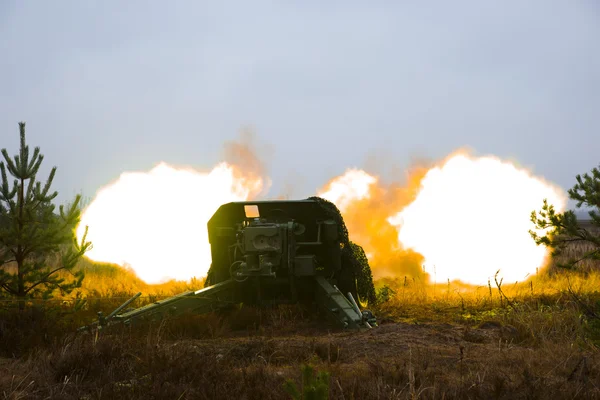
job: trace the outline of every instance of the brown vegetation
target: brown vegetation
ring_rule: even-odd
[[[560,256],[554,258],[550,263],[548,271],[551,275],[560,271],[560,267],[557,265],[567,263],[572,260],[581,258],[583,254],[584,254],[595,249],[594,245],[589,242],[576,241],[568,244]],[[585,259],[577,264],[577,269],[582,272],[591,272],[600,270],[600,260],[589,259]],[[580,227],[595,235],[600,235],[600,229],[592,224],[590,220],[582,220],[578,222]]]
[[[300,366],[307,363],[330,374],[330,399],[430,399],[600,398],[600,355],[596,347],[600,340],[600,325],[597,318],[590,314],[599,298],[600,273],[535,277],[528,282],[503,286],[469,287],[455,283],[428,285],[409,278],[378,282],[381,304],[375,310],[382,324],[373,330],[358,332],[332,331],[296,307],[279,307],[267,310],[237,308],[221,314],[189,315],[168,321],[142,324],[99,334],[74,334],[75,329],[94,318],[96,310],[108,311],[122,301],[108,299],[91,301],[75,310],[73,302],[31,307],[24,314],[5,309],[0,320],[0,393],[7,399],[101,399],[105,398],[146,399],[173,398],[178,399],[289,399],[282,387],[287,378],[300,383]]]

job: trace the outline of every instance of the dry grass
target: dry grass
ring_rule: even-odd
[[[544,346],[532,347],[518,344],[504,336],[501,326],[469,329],[447,324],[387,324],[370,331],[354,333],[335,333],[307,328],[292,334],[251,332],[237,333],[225,329],[199,339],[170,339],[165,325],[147,327],[144,333],[123,331],[112,335],[67,337],[54,346],[34,351],[27,357],[0,365],[0,390],[8,398],[102,399],[177,398],[186,399],[287,399],[282,387],[286,379],[300,381],[300,364],[308,363],[331,374],[330,399],[399,399],[470,398],[477,399],[554,398],[600,398],[600,356],[594,349],[560,340],[544,342]]]
[[[598,310],[600,273],[577,275],[572,273],[534,278],[529,282],[498,287],[470,287],[456,283],[429,285],[408,279],[378,281],[379,294],[387,300],[374,310],[383,322],[379,328],[363,332],[333,332],[295,307],[278,307],[267,310],[243,308],[220,314],[188,315],[172,320],[126,328],[101,335],[73,335],[75,328],[92,318],[97,309],[110,310],[110,300],[96,300],[85,309],[74,311],[68,303],[60,307],[30,308],[19,316],[6,310],[0,321],[0,396],[12,399],[38,398],[75,399],[157,399],[161,398],[188,399],[288,399],[283,389],[286,378],[300,383],[300,366],[306,362],[330,374],[330,398],[335,399],[471,399],[600,398],[600,355],[596,346],[600,338],[600,323],[584,309]]]
[[[58,291],[54,293],[54,302],[58,303],[66,301],[72,301],[77,298],[96,299],[103,299],[110,298],[124,301],[137,292],[142,292],[144,297],[151,299],[145,301],[154,301],[155,299],[169,297],[190,290],[195,290],[204,286],[205,278],[194,278],[187,282],[173,280],[159,284],[147,284],[138,277],[132,269],[113,264],[93,262],[86,258],[82,258],[76,268],[85,270],[85,276],[81,288],[76,289],[68,296]],[[15,266],[10,264],[3,267],[9,272],[16,272]],[[68,273],[61,271],[59,275],[67,280],[71,278]],[[2,298],[3,292],[0,292],[0,303],[7,303],[10,298]]]
[[[381,323],[381,327],[365,332],[338,332],[330,330],[299,307],[282,306],[270,309],[236,308],[219,314],[187,315],[167,321],[137,324],[135,329],[124,327],[97,336],[92,334],[74,335],[76,329],[94,319],[98,311],[109,311],[140,290],[144,295],[134,306],[202,286],[203,281],[171,282],[160,285],[146,285],[133,272],[113,265],[84,262],[79,266],[88,272],[83,286],[69,298],[47,302],[31,301],[26,311],[20,313],[8,302],[1,302],[0,315],[0,398],[13,399],[221,399],[286,399],[283,384],[288,379],[300,383],[301,365],[307,363],[330,374],[330,399],[545,399],[600,398],[600,274],[595,267],[581,273],[565,272],[553,268],[522,283],[505,283],[499,287],[493,282],[480,288],[455,282],[430,284],[409,278],[386,279],[376,282],[381,303],[373,308]]]

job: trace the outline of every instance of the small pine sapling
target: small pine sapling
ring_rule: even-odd
[[[57,290],[67,294],[81,285],[84,275],[82,271],[76,271],[75,267],[78,261],[91,247],[91,243],[86,241],[87,227],[82,239],[78,242],[75,230],[80,221],[80,204],[81,196],[77,195],[74,201],[67,207],[60,205],[58,215],[52,202],[58,193],[49,191],[57,168],[53,167],[44,185],[35,179],[44,157],[37,146],[31,155],[25,140],[25,123],[21,121],[20,126],[20,152],[13,158],[9,157],[7,150],[2,148],[3,160],[0,164],[1,185],[0,190],[0,289],[19,299],[20,309],[24,307],[24,299],[28,297],[50,297]],[[68,272],[73,278],[67,280],[63,272]],[[9,175],[14,179],[11,186]]]
[[[557,263],[559,267],[570,269],[576,268],[583,260],[600,260],[600,234],[594,231],[597,227],[600,231],[600,167],[592,169],[591,173],[576,176],[577,183],[568,191],[569,198],[576,201],[576,208],[586,207],[593,229],[587,229],[580,224],[575,213],[571,210],[561,213],[556,212],[554,206],[544,199],[541,211],[531,213],[531,220],[537,230],[545,230],[545,234],[539,234],[533,230],[528,231],[536,243],[552,249],[552,257],[562,256],[568,244],[579,243],[584,244],[588,250],[584,251],[579,257],[572,257],[566,262]]]

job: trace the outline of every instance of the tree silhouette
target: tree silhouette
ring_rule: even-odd
[[[557,263],[559,267],[572,269],[585,260],[600,260],[600,233],[596,232],[594,228],[600,229],[600,168],[593,168],[591,172],[576,176],[577,183],[568,191],[569,198],[576,201],[576,208],[585,207],[591,220],[592,229],[582,227],[575,214],[572,210],[561,213],[557,213],[553,206],[545,198],[541,211],[532,211],[531,220],[537,229],[548,229],[545,234],[540,235],[530,229],[529,233],[538,245],[543,245],[552,249],[552,256],[556,257],[564,254],[566,246],[575,243],[583,244],[589,250],[583,251],[581,255],[575,258],[571,258],[566,262]]]
[[[57,168],[53,167],[44,185],[35,179],[44,157],[37,146],[31,155],[25,140],[25,123],[21,121],[19,125],[20,135],[20,151],[12,159],[5,148],[1,150],[4,160],[0,164],[1,183],[0,192],[0,288],[12,295],[21,299],[36,296],[50,297],[56,289],[68,294],[75,288],[80,287],[84,276],[83,271],[74,271],[75,264],[92,245],[86,241],[87,229],[80,243],[76,240],[75,229],[80,220],[80,195],[67,207],[60,205],[58,215],[52,202],[58,193],[49,191]],[[59,271],[71,273],[72,279],[67,279]],[[11,186],[8,174],[14,178]],[[20,302],[21,309],[25,303]]]

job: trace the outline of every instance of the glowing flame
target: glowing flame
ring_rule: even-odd
[[[532,227],[529,217],[532,210],[539,209],[545,197],[561,212],[566,207],[566,197],[561,189],[533,176],[527,171],[493,157],[473,158],[460,154],[450,158],[441,166],[430,169],[421,182],[421,188],[414,202],[388,220],[399,229],[399,240],[404,246],[414,249],[425,257],[425,268],[432,278],[441,281],[458,279],[468,283],[485,284],[500,269],[499,276],[510,282],[521,281],[543,264],[546,253],[545,247],[535,245],[528,232]]]
[[[562,189],[550,184],[509,162],[504,162],[494,157],[475,158],[459,153],[450,156],[441,166],[430,168],[416,168],[408,176],[408,181],[401,185],[396,183],[387,185],[362,170],[349,170],[344,175],[335,178],[318,194],[337,204],[344,217],[351,239],[361,245],[367,254],[375,277],[390,276],[420,276],[425,272],[436,281],[457,280],[474,284],[485,284],[500,269],[499,277],[511,282],[523,280],[542,266],[547,252],[544,247],[536,246],[528,232],[532,225],[529,219],[531,211],[539,209],[545,197],[560,211],[565,209],[566,197]]]
[[[355,169],[349,169],[342,175],[333,179],[319,194],[319,196],[334,203],[342,213],[344,212],[352,202],[370,197],[370,186],[377,182],[376,178],[361,170]]]
[[[78,233],[80,238],[86,225],[90,226],[88,238],[93,244],[93,248],[85,255],[96,261],[130,265],[140,278],[149,283],[156,283],[170,279],[187,280],[191,278],[205,276],[211,263],[211,257],[206,224],[220,205],[228,202],[246,200],[260,192],[263,187],[263,180],[259,177],[242,175],[231,165],[223,162],[207,173],[189,169],[177,168],[161,163],[148,172],[135,172],[123,173],[117,181],[101,189],[89,207],[84,211]]]
[[[535,245],[528,232],[532,225],[529,220],[531,211],[539,209],[545,197],[560,211],[564,210],[567,198],[561,189],[508,162],[504,162],[494,157],[472,157],[462,154],[454,154],[438,166],[431,168],[417,168],[409,171],[407,182],[383,183],[376,177],[358,169],[349,169],[344,174],[333,179],[317,194],[335,203],[343,214],[351,239],[363,247],[369,258],[375,278],[386,276],[403,276],[422,277],[424,268],[431,278],[441,281],[458,279],[468,283],[485,284],[498,270],[505,281],[522,280],[543,264],[547,249]],[[229,143],[226,153],[231,162],[223,162],[209,172],[174,167],[162,163],[148,172],[131,172],[122,174],[118,180],[100,190],[83,215],[78,234],[81,238],[85,225],[89,226],[89,238],[94,247],[87,254],[92,260],[130,265],[140,278],[149,283],[155,283],[170,279],[187,280],[194,276],[205,276],[211,262],[206,224],[219,206],[225,203],[255,198],[270,182],[264,175],[264,168],[247,144]]]
[[[413,277],[423,275],[422,267],[423,257],[414,251],[402,247],[398,241],[398,229],[388,221],[389,217],[408,204],[415,198],[420,179],[424,175],[424,171],[420,169],[411,171],[408,182],[403,185],[395,183],[388,185],[383,184],[378,178],[361,170],[351,169],[344,174],[333,179],[322,189],[318,192],[319,196],[335,203],[339,208],[349,232],[349,239],[362,246],[369,261],[375,279],[386,276],[404,276],[409,275]]]

